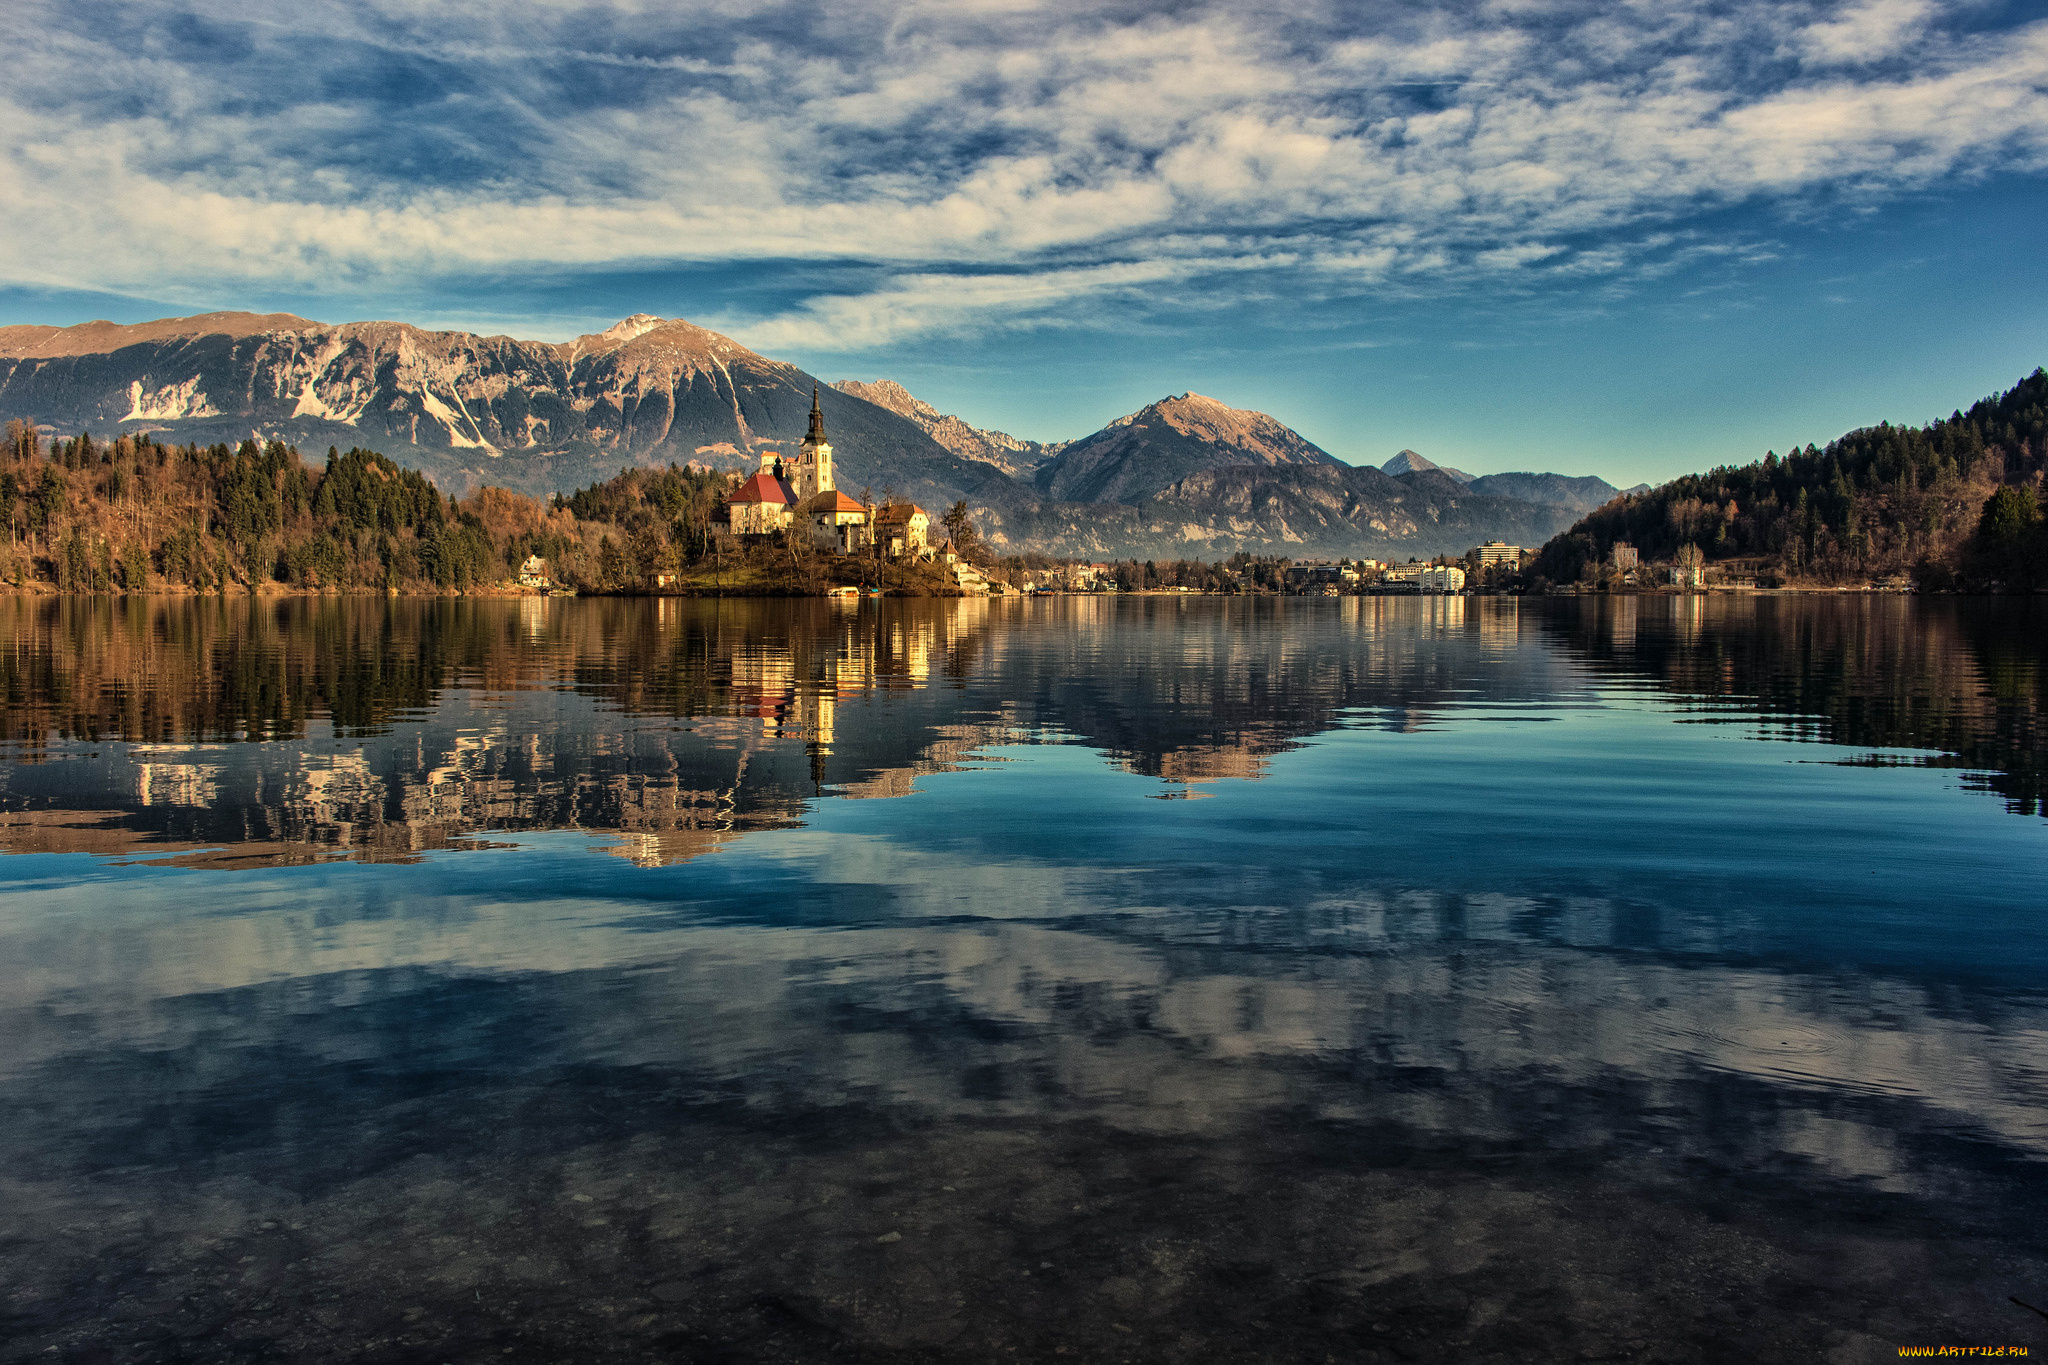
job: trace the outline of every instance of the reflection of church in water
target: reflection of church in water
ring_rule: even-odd
[[[1083,739],[1113,765],[1163,782],[1168,796],[1199,796],[1207,783],[1259,779],[1272,758],[1337,725],[1417,729],[1468,689],[1474,660],[1516,653],[1517,616],[1451,599],[1416,609],[1390,599],[1346,599],[1313,649],[1291,632],[1243,630],[1229,614],[1091,598],[1048,603],[902,599],[879,611],[862,601],[694,601],[669,598],[500,603],[326,604],[311,608],[294,633],[261,615],[234,634],[141,631],[156,647],[135,653],[105,607],[85,607],[120,650],[75,647],[91,631],[64,632],[62,705],[30,723],[38,734],[134,733],[121,745],[54,741],[40,762],[13,766],[0,800],[0,851],[147,853],[190,864],[260,866],[343,857],[383,862],[551,830],[602,836],[611,851],[647,866],[685,861],[751,833],[801,825],[820,799],[909,796],[924,775],[954,770],[991,745]],[[234,681],[247,697],[198,691],[142,728],[123,709],[160,675]],[[383,708],[361,705],[335,720],[336,678],[384,677]],[[300,676],[303,709],[252,725],[250,705],[287,694]],[[217,651],[233,648],[276,667],[247,676],[218,666]],[[1072,685],[1075,657],[1114,686]],[[390,648],[395,622],[421,655]],[[1525,695],[1550,695],[1560,683],[1544,674]],[[165,603],[148,609],[169,619],[191,609]]]
[[[162,742],[104,746],[15,771],[12,789],[0,795],[0,852],[150,853],[169,865],[256,867],[346,858],[391,863],[502,836],[558,831],[604,835],[609,851],[647,867],[688,861],[752,832],[797,827],[819,797],[872,798],[911,795],[920,776],[950,770],[1003,734],[988,725],[962,724],[951,695],[928,684],[953,651],[973,647],[990,622],[986,599],[910,605],[880,621],[854,604],[816,604],[816,614],[778,641],[750,614],[662,598],[636,605],[631,629],[608,639],[599,611],[555,612],[543,598],[519,603],[521,630],[552,651],[567,645],[617,684],[569,706],[552,689],[445,689],[432,709],[344,747],[307,735],[307,742]],[[690,656],[681,676],[665,675],[665,661]],[[874,706],[854,725],[844,723],[848,706]]]

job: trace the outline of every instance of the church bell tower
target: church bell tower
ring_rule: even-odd
[[[826,437],[819,401],[819,393],[815,384],[807,434],[801,444],[795,468],[794,489],[800,501],[822,492],[832,491],[836,488],[832,467],[832,448]]]

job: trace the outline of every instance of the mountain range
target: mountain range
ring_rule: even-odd
[[[1589,511],[1602,506],[1619,495],[1648,491],[1649,484],[1640,484],[1622,490],[1596,476],[1573,477],[1550,473],[1516,472],[1479,476],[1433,462],[1406,448],[1380,467],[1383,472],[1395,476],[1437,470],[1476,495]]]
[[[280,438],[309,450],[369,446],[427,474],[449,492],[490,484],[539,495],[594,482],[626,466],[696,462],[718,468],[753,469],[764,451],[795,450],[805,427],[815,380],[793,365],[768,359],[713,331],[638,314],[604,331],[559,344],[425,330],[397,322],[363,322],[331,326],[292,316],[222,313],[129,326],[98,322],[68,328],[0,327],[0,411],[71,429],[164,430],[182,442]],[[1019,492],[997,468],[956,455],[894,412],[826,389],[820,398],[841,454],[842,483],[888,485],[913,499],[1001,501]]]
[[[940,507],[965,499],[1000,549],[1068,555],[1214,556],[1235,552],[1418,555],[1459,551],[1484,538],[1539,544],[1618,491],[1602,480],[1547,474],[1466,475],[1404,450],[1380,470],[1347,466],[1275,418],[1190,392],[1164,398],[1076,440],[1044,444],[985,429],[939,411],[891,380],[822,382],[804,371],[690,322],[639,315],[561,344],[420,328],[387,320],[330,325],[287,314],[216,313],[144,323],[0,327],[0,417],[20,417],[58,431],[157,432],[180,443],[280,439],[307,449],[369,447],[420,470],[453,493],[488,484],[539,495],[593,483],[623,466],[686,463],[740,471],[799,443],[815,389],[828,426],[843,489],[890,493]]]

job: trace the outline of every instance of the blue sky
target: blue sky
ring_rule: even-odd
[[[1902,0],[1790,3],[1097,4],[992,0],[889,4],[398,3],[164,4],[15,0],[0,17],[10,61],[0,112],[11,227],[0,238],[0,322],[126,321],[222,308],[283,309],[331,322],[373,317],[561,340],[640,311],[690,318],[827,377],[892,378],[969,421],[1043,439],[1077,436],[1166,393],[1191,389],[1279,416],[1344,459],[1378,464],[1404,446],[1475,472],[1534,468],[1652,480],[1884,420],[1924,422],[2048,363],[2048,12],[2040,5]]]

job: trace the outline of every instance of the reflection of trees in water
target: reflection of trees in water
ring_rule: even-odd
[[[656,600],[14,600],[0,607],[4,733],[20,758],[66,760],[17,767],[0,807],[9,848],[121,850],[136,844],[228,847],[206,859],[405,858],[485,829],[618,831],[641,861],[687,858],[743,831],[791,825],[820,796],[897,797],[991,741],[1050,730],[1107,752],[1127,769],[1179,784],[1260,777],[1267,758],[1340,723],[1409,730],[1470,699],[1533,701],[1570,685],[1544,649],[1529,650],[1514,604],[1437,601],[1188,601],[1149,598],[1015,603],[912,601],[877,604]],[[125,741],[88,761],[77,744]]]
[[[822,603],[291,600],[238,603],[132,600],[15,601],[0,613],[11,644],[4,657],[5,730],[19,760],[0,805],[5,844],[19,851],[221,847],[202,861],[297,861],[343,851],[373,859],[406,858],[481,830],[581,829],[620,833],[622,853],[658,863],[699,854],[746,830],[790,826],[825,788],[882,796],[910,789],[900,770],[948,760],[979,737],[960,734],[956,706],[867,713],[852,734],[836,722],[843,705],[877,692],[918,694],[933,668],[969,659],[986,604],[853,613]]]
[[[7,703],[0,715],[0,736],[31,746],[50,738],[147,742],[206,742],[301,735],[310,719],[327,718],[345,733],[376,729],[400,712],[432,706],[455,658],[473,645],[479,623],[462,610],[401,610],[397,604],[360,600],[12,598],[0,603],[0,632],[8,645],[0,660],[0,686]]]
[[[1937,750],[1945,757],[1918,760],[1922,765],[1970,768],[2017,813],[2038,813],[2048,792],[2048,761],[2042,742],[2048,613],[2027,600],[1794,597],[1776,598],[1614,598],[1557,604],[1542,617],[1547,630],[1595,668],[1651,679],[1669,690],[1729,703],[1767,723],[1767,732],[1856,748]]]
[[[749,830],[790,826],[821,796],[895,797],[992,741],[1035,733],[1073,737],[1132,771],[1179,784],[1260,777],[1269,758],[1336,726],[1413,730],[1472,707],[1553,704],[1584,686],[1566,657],[1762,716],[1774,731],[1862,748],[1934,748],[2025,811],[2041,806],[2042,645],[2028,604],[1847,599],[1621,599],[1525,604],[1495,600],[1182,600],[1156,597],[1016,603],[630,600],[14,599],[0,605],[0,730],[17,756],[0,808],[8,848],[229,847],[211,858],[408,857],[485,830],[583,829],[618,834],[628,855],[655,863],[693,856]]]
[[[917,603],[883,616],[836,611],[827,604],[610,599],[573,602],[467,600],[11,598],[1,603],[0,738],[30,747],[51,738],[162,743],[298,737],[316,719],[351,737],[384,731],[399,717],[431,707],[452,684],[504,690],[567,685],[631,713],[686,717],[726,714],[735,691],[735,660],[779,659],[776,677],[801,684],[834,681],[850,659],[865,681],[923,681],[935,650],[956,673],[973,648],[957,637],[963,624],[938,603]]]
[[[1486,600],[1355,598],[1326,601],[1281,599],[1063,599],[1050,604],[1057,629],[1009,631],[1003,638],[1002,687],[1032,724],[1059,728],[1107,752],[1134,771],[1172,781],[1259,776],[1267,759],[1340,725],[1413,730],[1462,705],[1535,703],[1572,688],[1571,680],[1542,648],[1526,649],[1518,603]]]

